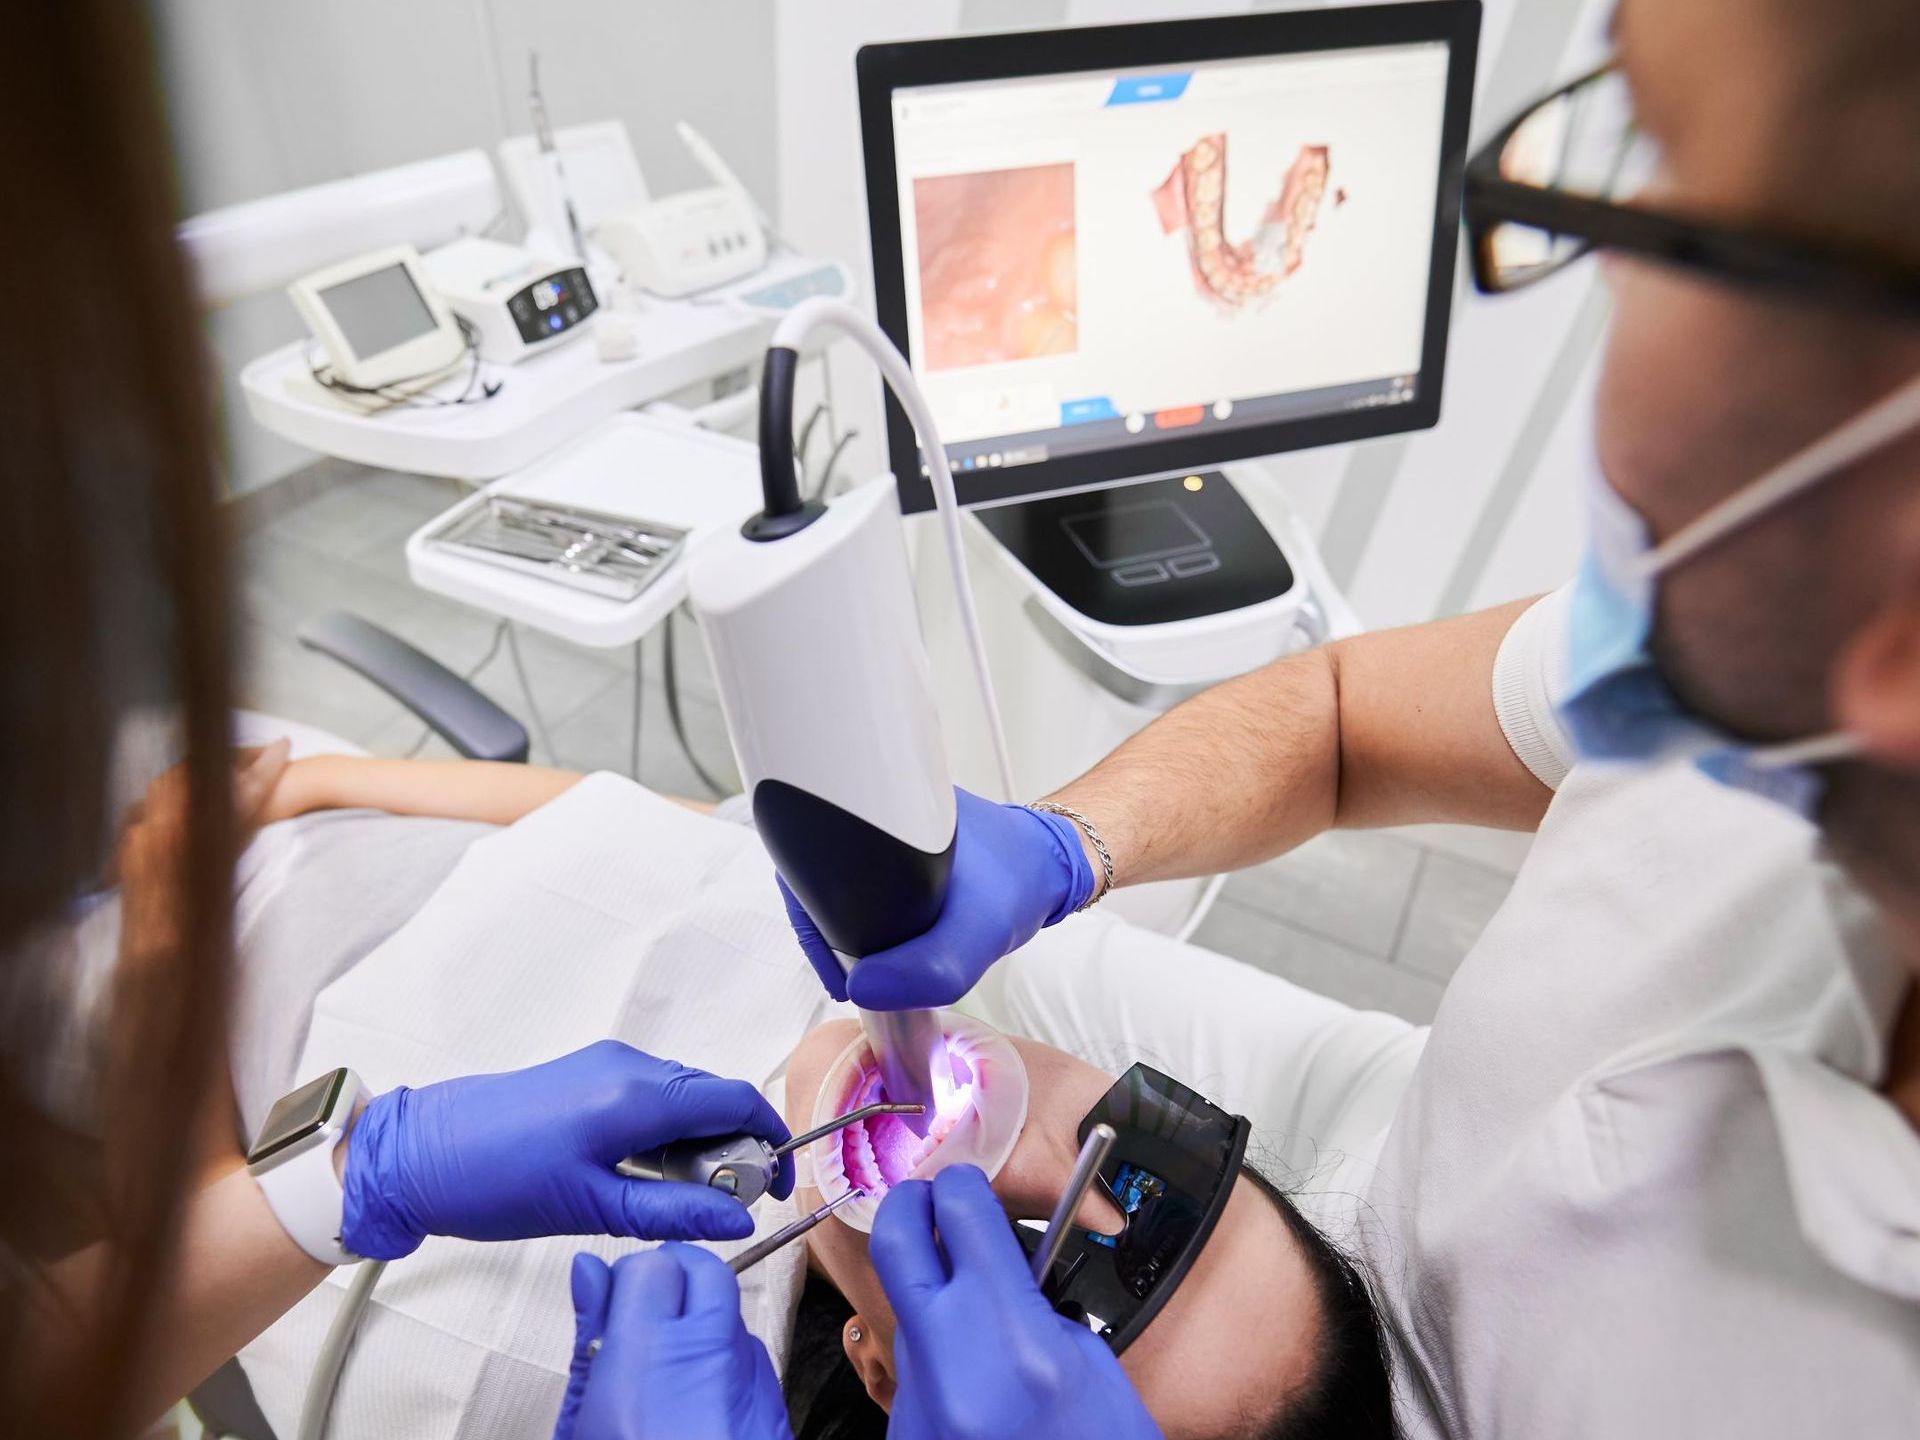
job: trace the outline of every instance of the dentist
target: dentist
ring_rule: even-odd
[[[1920,723],[1920,67],[1912,0],[1622,0],[1615,17],[1618,63],[1545,98],[1497,134],[1469,166],[1464,203],[1480,288],[1507,291],[1602,251],[1613,301],[1587,497],[1590,548],[1572,585],[1544,599],[1338,643],[1234,680],[1173,710],[1051,798],[1064,815],[963,796],[946,910],[926,935],[841,973],[796,905],[794,927],[829,992],[873,1009],[948,1004],[1040,931],[1121,885],[1250,866],[1328,829],[1440,821],[1539,830],[1509,900],[1453,980],[1430,1036],[1402,1028],[1369,1053],[1313,1063],[1316,1083],[1348,1086],[1374,1060],[1404,1070],[1356,1226],[1395,1332],[1403,1423],[1413,1435],[1904,1434],[1920,1409]],[[909,1434],[1135,1438],[1156,1434],[1117,1364],[1049,1310],[1023,1269],[941,1245],[994,1204],[986,1189],[953,1193],[951,1218],[906,1185],[882,1205],[872,1242],[905,1347],[894,1425]],[[1268,1064],[1301,991],[1248,971],[1217,996],[1196,976],[1108,972],[1035,949],[1007,979],[1015,1006],[1071,1032],[1084,1006],[1106,1007],[1088,1033],[1128,1035],[1151,1053],[1206,1041],[1210,1065],[1252,1077]],[[947,1338],[955,1293],[1018,1335]],[[1021,1365],[990,1363],[1017,1342]]]

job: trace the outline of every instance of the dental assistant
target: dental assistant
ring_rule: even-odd
[[[757,1090],[608,1042],[530,1069],[363,1096],[347,1071],[288,1103],[283,1145],[264,1144],[259,1170],[209,1170],[205,1155],[232,1148],[233,1115],[208,1102],[226,1055],[234,861],[287,762],[284,745],[236,756],[230,749],[228,576],[203,335],[171,230],[177,213],[143,6],[79,0],[40,13],[31,45],[0,46],[0,172],[36,209],[9,249],[26,275],[62,278],[45,325],[9,325],[0,341],[0,431],[13,546],[0,580],[0,1104],[7,1150],[0,1200],[0,1434],[134,1435],[349,1257],[402,1257],[433,1235],[492,1240],[560,1234],[739,1239],[753,1228],[745,1208],[710,1189],[621,1179],[611,1167],[628,1153],[674,1139],[746,1129],[775,1142],[788,1132]],[[153,784],[125,827],[115,778],[134,720],[161,721],[186,758]],[[124,903],[118,964],[107,977],[78,974],[63,938],[111,884]]]
[[[861,961],[846,980],[797,906],[795,929],[828,990],[872,1009],[950,1004],[1007,954],[1117,885],[1235,870],[1334,828],[1444,821],[1539,831],[1512,895],[1452,981],[1430,1035],[1399,1036],[1375,1058],[1409,1067],[1369,1171],[1355,1232],[1393,1321],[1403,1423],[1412,1435],[1899,1435],[1920,1415],[1920,890],[1920,170],[1920,33],[1907,0],[1623,0],[1614,18],[1619,64],[1539,103],[1494,137],[1467,172],[1467,219],[1482,289],[1509,290],[1597,249],[1607,253],[1613,311],[1598,399],[1587,555],[1572,585],[1544,599],[1338,643],[1234,680],[1170,712],[1037,811],[963,795],[946,910],[923,938]],[[1024,1271],[951,1239],[996,1207],[982,1186],[950,1217],[906,1185],[884,1203],[872,1239],[905,1347],[895,1419],[907,1433],[1115,1437],[1157,1434],[1115,1362],[1048,1309]],[[1268,1063],[1258,976],[1240,982],[1229,1014],[1176,975],[1053,973],[1032,953],[1011,963],[1032,1015],[1102,1013],[1093,1031],[1175,1048],[1199,1033],[1228,1079]],[[1348,1057],[1317,1080],[1358,1087],[1370,1057]],[[955,1293],[1006,1327],[952,1326]],[[1527,126],[1559,141],[1507,146]]]

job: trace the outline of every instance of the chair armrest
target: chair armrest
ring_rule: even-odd
[[[474,759],[525,763],[529,753],[529,736],[520,722],[455,673],[381,627],[346,612],[329,612],[302,625],[297,638],[303,646],[336,660],[374,684],[411,711],[463,756]]]

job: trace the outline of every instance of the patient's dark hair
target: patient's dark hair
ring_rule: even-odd
[[[885,1440],[889,1416],[871,1400],[860,1377],[846,1356],[842,1340],[845,1325],[855,1312],[838,1290],[823,1278],[809,1271],[799,1305],[784,1383],[790,1425],[796,1440]]]
[[[1309,1385],[1281,1405],[1275,1414],[1230,1440],[1395,1440],[1399,1433],[1392,1411],[1392,1358],[1371,1281],[1358,1262],[1326,1238],[1267,1177],[1248,1166],[1242,1172],[1276,1208],[1301,1248],[1320,1300],[1321,1330],[1318,1356]]]
[[[1250,1166],[1241,1171],[1281,1215],[1304,1255],[1320,1302],[1321,1330],[1318,1359],[1306,1388],[1278,1404],[1273,1412],[1216,1438],[1225,1440],[1393,1440],[1400,1434],[1393,1417],[1391,1356],[1370,1282],[1358,1263],[1325,1238],[1278,1187]],[[797,1440],[883,1440],[888,1425],[885,1413],[871,1401],[842,1347],[843,1327],[854,1312],[840,1293],[824,1280],[810,1274],[800,1304],[785,1381],[790,1423]]]

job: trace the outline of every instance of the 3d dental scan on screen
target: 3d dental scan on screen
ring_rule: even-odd
[[[0,1114],[0,1434],[107,1440],[1398,1440],[1908,1437],[1920,1416],[1920,71],[1911,0],[1450,0],[1205,8],[1206,0],[650,5],[473,0],[426,24],[408,8],[66,0],[0,53],[0,172],[26,204],[11,258],[58,297],[0,335],[0,422],[14,539],[0,584]]]

